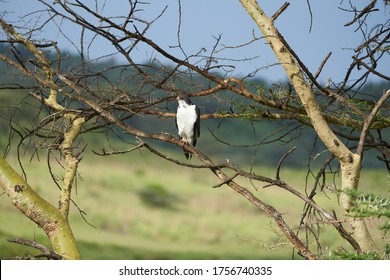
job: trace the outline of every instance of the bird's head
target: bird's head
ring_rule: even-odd
[[[188,95],[184,94],[179,94],[176,99],[177,99],[177,100],[179,104],[179,105],[186,106],[191,105],[192,103],[189,98]]]

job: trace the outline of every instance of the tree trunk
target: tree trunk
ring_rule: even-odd
[[[326,146],[337,158],[341,165],[341,188],[343,192],[341,196],[341,201],[343,208],[347,213],[353,202],[347,192],[353,189],[357,189],[359,180],[361,160],[360,156],[351,152],[339,139],[333,132],[323,116],[321,109],[310,86],[307,82],[298,63],[291,52],[289,47],[282,36],[274,25],[274,18],[269,18],[260,7],[255,0],[239,0],[248,13],[256,23],[284,69],[290,81],[294,87],[306,111],[317,134]],[[362,220],[356,220],[351,223],[356,238],[363,252],[376,251],[373,241],[364,221]]]
[[[361,157],[356,154],[350,154],[349,160],[346,162],[341,162],[341,180],[342,192],[340,196],[340,201],[342,206],[344,210],[348,213],[354,202],[349,194],[350,191],[357,190],[359,182],[361,165]],[[359,243],[363,252],[376,252],[377,250],[367,227],[366,223],[361,219],[355,219],[350,224],[353,230],[355,238]]]
[[[81,259],[80,254],[73,234],[68,222],[58,209],[38,195],[14,169],[6,162],[4,158],[0,156],[0,186],[11,199],[14,206],[18,208],[22,213],[36,223],[47,235],[51,243],[54,252],[60,255],[65,259]]]

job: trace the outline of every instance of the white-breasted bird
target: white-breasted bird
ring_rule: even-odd
[[[187,94],[180,94],[177,98],[178,104],[176,116],[176,126],[178,130],[178,133],[183,143],[188,144],[195,146],[197,142],[197,139],[200,135],[200,110],[196,105],[192,103]],[[186,158],[189,159],[193,156],[183,149]]]

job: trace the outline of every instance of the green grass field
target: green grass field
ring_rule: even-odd
[[[291,259],[293,254],[292,248],[280,234],[274,222],[239,195],[227,187],[211,188],[220,182],[208,170],[194,170],[177,166],[145,153],[134,153],[118,157],[102,158],[95,155],[88,155],[82,161],[79,168],[80,177],[74,190],[74,202],[87,214],[85,218],[91,225],[84,221],[76,207],[72,206],[70,221],[82,255],[83,259]],[[47,238],[39,228],[15,209],[6,195],[1,195],[0,200],[0,259],[37,252],[23,246],[7,242],[6,238],[21,237],[34,240],[47,245]],[[297,226],[303,205],[301,201],[277,187],[262,188],[260,184],[256,185],[257,191],[248,180],[238,180],[266,202],[270,203],[282,213],[291,226]],[[29,184],[40,194],[54,205],[58,204],[58,189],[51,179],[44,159],[40,161],[25,164]],[[365,170],[362,174],[362,185],[367,192],[388,193],[388,177],[383,173],[373,170]],[[303,191],[306,174],[305,170],[283,169],[281,174],[286,181]],[[324,229],[321,239],[325,245],[324,251],[337,249],[339,245],[346,246],[333,229]],[[320,193],[315,199],[330,211],[339,208],[334,194],[327,192],[328,197]],[[273,169],[259,166],[255,173],[274,177]],[[369,225],[375,229],[378,223],[372,220]],[[380,243],[381,236],[376,233],[375,240]],[[17,168],[17,162],[10,160],[11,165]]]

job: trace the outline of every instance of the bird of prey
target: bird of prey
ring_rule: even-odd
[[[178,133],[181,138],[181,141],[185,144],[189,144],[195,146],[197,142],[197,139],[200,135],[200,111],[198,107],[194,105],[186,94],[180,94],[177,98],[178,104],[176,116],[176,128],[178,129]],[[186,159],[190,159],[192,155],[191,155],[183,148]]]

